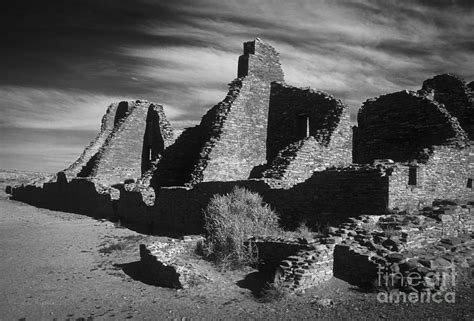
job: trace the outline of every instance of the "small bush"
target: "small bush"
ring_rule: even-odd
[[[246,242],[248,238],[254,235],[271,234],[278,230],[278,217],[271,209],[268,205],[264,204],[261,196],[244,188],[235,187],[228,195],[214,195],[204,211],[204,226],[207,233],[207,238],[202,247],[204,254],[210,258],[223,268],[235,268],[247,264],[256,263],[258,254],[255,246]]]
[[[306,224],[305,222],[302,222],[295,231],[300,238],[303,238],[308,240],[313,239],[313,234],[311,230]]]

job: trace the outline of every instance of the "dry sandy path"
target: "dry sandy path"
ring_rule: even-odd
[[[171,319],[179,320],[252,319],[274,320],[279,319],[330,319],[362,320],[371,319],[432,319],[473,320],[473,287],[470,281],[461,291],[454,305],[425,304],[405,304],[393,305],[377,303],[374,294],[357,292],[344,282],[334,279],[322,287],[308,291],[303,296],[292,296],[280,302],[264,304],[257,302],[249,289],[237,285],[245,276],[245,272],[238,272],[222,274],[211,271],[214,282],[195,288],[180,291],[156,287],[134,280],[115,264],[135,263],[139,259],[138,244],[158,237],[144,236],[129,230],[115,227],[112,223],[99,221],[83,216],[40,209],[18,202],[0,199],[0,320],[59,320],[87,318],[111,320],[142,319],[156,320]],[[99,249],[125,241],[127,245],[125,249],[102,254]],[[334,307],[324,308],[315,304],[315,296],[332,298]]]

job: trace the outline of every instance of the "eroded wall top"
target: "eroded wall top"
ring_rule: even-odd
[[[272,82],[273,81],[284,81],[284,77],[279,58],[279,53],[270,45],[261,41],[258,37],[255,40],[244,43],[244,53],[239,57],[238,70],[238,77],[244,77],[248,75],[253,75],[264,81]]]
[[[344,111],[347,109],[341,101],[326,93],[313,90],[309,88],[299,88],[290,86],[280,83],[273,83],[271,89],[268,126],[267,147],[267,160],[270,161],[284,148],[289,145],[307,137],[312,136],[322,146],[326,146],[330,143],[331,138],[339,124]],[[350,140],[349,133],[346,140]]]
[[[106,185],[121,183],[127,179],[138,179],[144,171],[149,168],[151,163],[161,156],[164,149],[173,142],[173,129],[167,120],[161,105],[152,103],[145,100],[137,100],[135,101],[124,101],[110,105],[104,118],[103,116],[101,131],[85,150],[76,162],[63,172],[68,178],[81,177],[88,177],[97,179]]]
[[[430,148],[435,145],[447,145],[457,148],[464,148],[468,142],[467,135],[460,125],[457,119],[450,114],[444,106],[425,94],[405,91],[384,95],[377,98],[367,100],[360,109],[358,115],[358,127],[354,127],[354,144],[353,157],[355,163],[369,163],[376,159],[390,159],[401,162],[414,160],[425,161],[429,158]]]
[[[456,76],[448,74],[442,74],[434,77],[423,82],[422,91],[433,96],[436,101],[444,105],[445,107],[451,114],[457,118],[461,126],[467,133],[470,139],[474,141],[474,101],[471,90],[464,80]]]

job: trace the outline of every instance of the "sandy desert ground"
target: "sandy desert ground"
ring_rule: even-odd
[[[292,295],[278,302],[264,303],[258,302],[253,294],[262,286],[255,270],[219,273],[206,262],[201,263],[211,271],[212,282],[195,288],[178,290],[157,287],[141,282],[136,268],[139,260],[138,244],[160,239],[167,240],[163,237],[142,235],[124,228],[117,227],[112,223],[74,214],[51,211],[8,200],[3,193],[0,200],[0,320],[25,320],[150,319],[198,320],[229,319],[394,319],[433,319],[472,320],[474,316],[472,279],[468,279],[458,286],[455,304],[418,303],[394,304],[377,303],[375,293],[364,293],[346,283],[336,279],[329,281],[325,286],[308,291],[300,295]],[[330,298],[334,304],[330,306],[321,306],[320,298]]]

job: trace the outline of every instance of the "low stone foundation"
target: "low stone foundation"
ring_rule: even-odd
[[[260,269],[273,270],[276,282],[292,291],[301,290],[319,285],[334,276],[360,287],[368,287],[381,290],[398,289],[406,291],[443,291],[453,284],[460,270],[474,267],[474,242],[472,238],[474,205],[462,205],[436,204],[440,206],[426,208],[417,214],[408,215],[404,213],[390,215],[368,216],[353,218],[337,227],[329,227],[327,237],[318,236],[314,239],[285,239],[272,237],[251,238],[259,250]],[[416,277],[421,278],[415,283],[411,278]]]
[[[140,244],[140,252],[141,274],[144,281],[150,284],[164,287],[177,288],[188,288],[208,281],[209,279],[206,275],[205,270],[198,264],[191,259],[189,253],[195,247],[196,242],[203,237],[190,238],[186,236],[184,241],[160,242],[156,242],[146,245]]]

